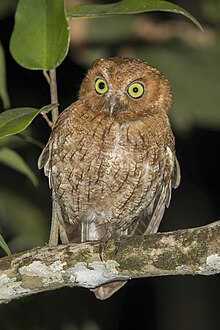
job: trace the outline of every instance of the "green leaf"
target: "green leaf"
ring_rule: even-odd
[[[6,253],[9,257],[11,259],[12,259],[11,252],[7,244],[1,234],[0,235],[0,246]]]
[[[32,108],[16,108],[8,110],[5,111],[0,114],[0,139],[11,135],[16,134],[22,131],[30,125],[33,120],[39,113],[44,112],[48,112],[52,110],[53,108],[57,106],[58,105],[51,104],[40,109]]]
[[[69,26],[66,18],[65,9],[65,0],[19,0],[15,16],[15,23],[14,28],[10,42],[10,50],[15,60],[23,67],[31,69],[38,69],[49,70],[55,68],[62,62],[66,55],[69,47]]]
[[[38,185],[38,181],[34,173],[33,172],[18,153],[11,149],[6,147],[1,149],[0,150],[0,163],[1,163],[23,174],[30,179],[30,180],[35,187]]]
[[[185,10],[179,6],[170,2],[166,1],[154,0],[123,0],[118,2],[110,4],[91,4],[85,5],[87,4],[75,6],[71,8],[67,11],[67,16],[71,18],[82,17],[89,18],[109,16],[115,15],[130,14],[135,14],[139,13],[157,11],[161,11],[175,13],[183,15],[189,19],[202,30],[202,28],[198,20]]]
[[[0,44],[0,80],[0,99],[2,100],[4,109],[5,108],[8,108],[10,105],[9,97],[7,92],[6,83],[6,75],[5,62],[5,58],[3,49],[1,43]]]

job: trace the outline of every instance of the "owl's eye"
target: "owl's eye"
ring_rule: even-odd
[[[144,91],[144,86],[140,83],[132,83],[128,88],[128,93],[132,98],[137,99],[141,97],[143,95]]]
[[[105,80],[100,78],[98,78],[95,83],[95,89],[97,93],[101,95],[102,94],[106,93],[108,90],[108,86]]]

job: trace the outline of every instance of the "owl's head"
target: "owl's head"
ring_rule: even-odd
[[[79,98],[85,103],[86,108],[90,111],[100,112],[106,115],[120,119],[125,119],[134,120],[141,116],[152,115],[162,111],[168,111],[172,103],[172,99],[169,82],[158,70],[147,63],[134,58],[122,57],[112,57],[112,58],[96,60],[87,74],[82,83],[79,94]]]

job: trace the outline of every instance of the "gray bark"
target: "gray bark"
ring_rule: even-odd
[[[171,275],[212,275],[220,272],[220,220],[205,226],[196,228],[179,230],[165,233],[161,233],[145,236],[125,237],[121,239],[120,251],[115,255],[115,248],[113,243],[109,244],[106,249],[103,262],[100,261],[99,254],[99,245],[97,242],[52,246],[43,246],[19,253],[13,255],[12,263],[8,257],[0,258],[0,303],[6,303],[14,299],[44,291],[57,289],[65,286],[72,287],[77,286],[91,289],[112,281],[119,281],[144,277]]]

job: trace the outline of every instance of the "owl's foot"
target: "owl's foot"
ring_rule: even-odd
[[[115,250],[115,255],[119,252],[120,248],[120,234],[118,235],[114,233],[114,234],[109,235],[109,233],[108,232],[101,240],[99,246],[99,255],[102,262],[103,260],[103,254],[107,245],[108,241],[112,238],[114,240]]]
[[[121,244],[120,236],[118,236],[114,239],[115,249],[115,256],[119,251],[121,246],[120,242]]]
[[[106,246],[107,242],[103,243],[104,242],[100,242],[99,247],[99,256],[101,261],[103,262],[103,256],[104,250]]]

